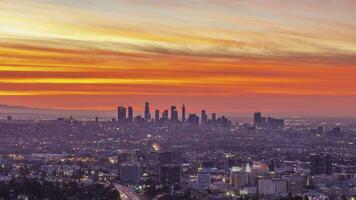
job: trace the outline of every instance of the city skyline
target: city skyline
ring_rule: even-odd
[[[235,1],[231,0],[215,1],[210,0],[188,1],[117,1],[109,0],[104,2],[94,1],[44,0],[17,0],[15,1],[1,1],[0,30],[0,103],[8,105],[73,110],[112,110],[118,103],[127,104],[137,107],[144,101],[154,102],[160,107],[185,103],[190,105],[190,109],[197,111],[202,107],[221,113],[250,113],[258,110],[263,112],[290,115],[313,116],[356,116],[355,69],[356,46],[354,1],[323,1],[319,0],[307,1]]]
[[[0,0],[0,200],[59,200],[63,199],[88,200],[329,200],[356,200],[356,0],[94,0]]]

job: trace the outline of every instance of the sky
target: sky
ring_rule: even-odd
[[[138,112],[143,111],[145,101],[151,102],[152,107],[162,109],[175,105],[186,104],[188,111],[197,112],[202,109],[215,112],[239,114],[257,111],[288,115],[325,116],[356,116],[356,0],[350,0],[151,0],[0,0],[0,104],[15,105],[44,108],[98,110],[110,110],[119,105],[126,106],[133,105]]]

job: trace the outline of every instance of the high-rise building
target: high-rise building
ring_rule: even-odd
[[[216,113],[212,113],[212,121],[215,122],[217,118],[216,117]]]
[[[155,122],[157,125],[160,121],[159,116],[160,118],[160,113],[158,109],[156,110],[155,111]]]
[[[258,112],[254,113],[254,125],[257,126],[261,126],[262,124],[262,113]]]
[[[198,116],[195,114],[189,114],[188,119],[188,123],[192,125],[199,125],[199,116]]]
[[[149,102],[146,102],[145,105],[144,118],[146,122],[149,122],[151,120],[151,116],[150,111]]]
[[[159,178],[160,184],[167,185],[177,185],[181,184],[182,171],[181,166],[177,165],[164,165],[160,167],[159,176]]]
[[[171,106],[171,121],[173,122],[177,122],[178,120],[178,112],[176,108],[176,106]]]
[[[182,121],[183,123],[186,119],[186,109],[184,104],[183,103],[182,110]]]
[[[311,175],[317,175],[322,174],[331,175],[332,173],[332,165],[331,156],[327,154],[317,154],[319,155],[314,154],[310,156],[310,163],[311,161],[310,171]]]
[[[168,110],[164,110],[164,112],[162,114],[162,122],[164,122],[168,121]]]
[[[272,117],[268,117],[267,120],[267,126],[271,128],[283,128],[284,126],[284,120],[282,119],[277,119]]]
[[[125,122],[126,120],[126,108],[124,107],[118,107],[118,121],[121,122]]]
[[[201,113],[201,124],[206,124],[208,120],[208,117],[205,110],[202,110]]]
[[[144,118],[140,115],[136,116],[134,119],[134,123],[137,124],[144,124],[146,122]]]
[[[133,123],[133,107],[129,106],[131,107],[128,107],[128,119],[129,123]]]

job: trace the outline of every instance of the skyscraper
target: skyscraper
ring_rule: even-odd
[[[216,120],[216,113],[212,113],[212,121],[215,122]]]
[[[120,107],[122,106],[118,107],[118,121],[120,122],[124,122],[126,119],[126,108],[124,107]]]
[[[178,120],[178,113],[176,107],[177,106],[171,106],[171,121],[173,122],[177,122]]]
[[[186,119],[186,111],[185,106],[183,103],[182,110],[182,121],[183,123]]]
[[[188,119],[188,123],[192,125],[199,125],[199,116],[198,116],[195,114],[189,114]]]
[[[206,124],[208,120],[208,117],[205,110],[202,110],[201,113],[201,124]]]
[[[148,101],[147,103],[146,101],[145,106],[144,118],[146,122],[149,122],[151,119],[150,110]]]
[[[155,122],[156,124],[159,123],[160,119],[159,121],[159,117],[160,113],[158,109],[156,110],[155,111]]]
[[[262,114],[260,112],[256,112],[255,114],[254,112],[254,125],[257,126],[261,126],[262,122]]]
[[[131,107],[128,107],[128,119],[129,123],[133,123],[133,107],[129,106]]]
[[[168,121],[168,110],[164,110],[164,112],[162,114],[162,122],[164,122]]]
[[[160,167],[159,176],[159,180],[160,184],[167,185],[180,185],[181,183],[182,171],[181,166],[177,165],[164,165]]]

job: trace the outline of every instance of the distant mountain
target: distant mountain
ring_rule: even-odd
[[[0,117],[4,117],[10,115],[14,116],[16,118],[36,119],[43,118],[47,118],[68,117],[72,116],[76,118],[86,118],[84,119],[92,118],[96,117],[96,116],[109,119],[115,116],[115,111],[101,111],[79,110],[64,110],[58,109],[40,108],[36,108],[20,106],[1,105],[0,103]]]

